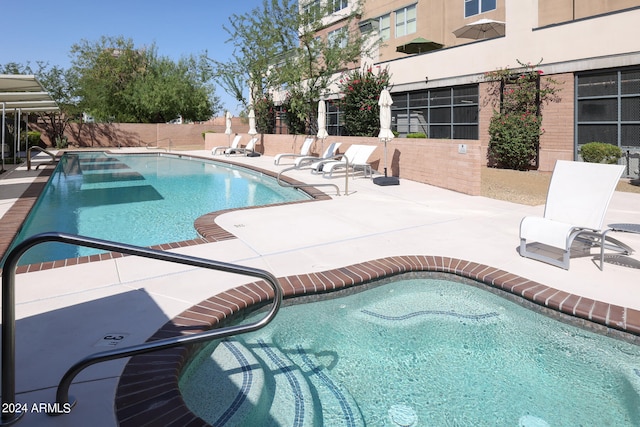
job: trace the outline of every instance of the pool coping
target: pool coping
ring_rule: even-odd
[[[215,219],[219,216],[227,213],[236,211],[311,202],[332,199],[329,195],[314,187],[290,177],[284,176],[279,178],[287,184],[296,187],[311,198],[304,200],[221,210],[208,213],[194,219],[194,228],[201,237],[182,241],[166,243],[150,246],[150,248],[164,251],[208,243],[217,242],[237,238],[235,236],[216,224]],[[25,219],[35,204],[56,167],[49,166],[42,169],[42,171],[3,217],[12,218],[17,222],[20,217],[19,223],[10,231],[3,230],[3,246],[0,246],[0,259],[5,256],[10,244],[15,238],[19,232]],[[15,273],[21,274],[71,266],[75,265],[120,258],[128,255],[117,252],[106,252],[104,253],[18,266]],[[142,153],[126,153],[127,155],[168,156],[218,162],[266,175],[272,178],[277,178],[278,174],[272,171],[223,159],[213,159],[203,156],[156,152]],[[93,150],[111,154],[119,154],[109,150]]]
[[[629,334],[640,344],[640,311],[602,302],[561,291],[496,268],[456,258],[422,255],[408,255],[382,258],[320,272],[294,275],[278,278],[285,299],[322,294],[351,288],[404,273],[419,272],[448,273],[483,284],[496,291],[503,291],[541,308],[571,316],[577,325],[588,327],[606,335],[615,336],[621,333]],[[161,421],[165,426],[206,426],[210,425],[190,411],[182,398],[178,385],[181,372],[201,345],[180,347],[132,357],[124,368],[117,387],[114,406],[117,420],[121,426],[134,426]],[[273,298],[273,291],[265,281],[256,281],[215,295],[184,311],[169,321],[149,338],[146,342],[182,335],[189,335],[219,327],[248,310],[252,311],[269,303]]]

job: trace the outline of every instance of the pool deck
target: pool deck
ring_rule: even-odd
[[[609,263],[600,271],[592,256],[572,258],[569,271],[522,257],[517,253],[519,221],[526,215],[542,215],[545,206],[528,206],[476,196],[470,196],[402,179],[399,186],[376,186],[368,178],[349,179],[349,194],[339,196],[329,187],[321,187],[332,199],[287,205],[240,210],[216,216],[216,224],[236,238],[175,248],[180,253],[268,270],[278,277],[300,277],[382,259],[455,261],[469,271],[481,271],[490,267],[583,299],[628,309],[620,320],[628,323],[629,330],[640,331],[640,276],[637,268]],[[32,404],[55,401],[55,390],[61,377],[70,366],[89,354],[144,342],[169,320],[209,297],[250,282],[255,279],[132,257],[124,257],[18,274],[16,281],[17,402],[28,403],[28,413],[15,425],[34,426],[109,426],[118,425],[113,404],[119,379],[127,360],[112,361],[93,366],[80,373],[71,387],[71,395],[77,397],[78,403],[70,415],[50,417],[38,412]],[[0,221],[5,223],[19,220],[11,210],[40,173],[21,166],[0,176]],[[639,223],[640,194],[615,192],[604,223]],[[272,157],[216,157],[272,171],[283,170],[286,166],[274,166]],[[344,191],[345,178],[325,179],[305,171],[291,171],[286,176],[308,183],[335,183]],[[640,252],[640,234],[612,232],[613,236]],[[182,153],[194,156],[212,157],[206,150]],[[636,252],[627,263],[640,263],[640,253]],[[616,315],[613,311],[603,314],[607,319]]]

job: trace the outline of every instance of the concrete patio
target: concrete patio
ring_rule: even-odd
[[[607,303],[640,310],[640,283],[638,269],[607,262],[601,272],[592,256],[573,258],[569,271],[518,256],[519,221],[526,215],[542,215],[545,206],[527,206],[476,196],[470,196],[403,179],[399,186],[377,186],[369,179],[357,177],[348,181],[349,195],[336,196],[331,187],[319,187],[333,199],[299,204],[242,210],[220,215],[217,224],[234,235],[236,239],[175,249],[180,253],[268,270],[278,277],[321,271],[384,257],[403,255],[434,255],[458,258],[498,268],[557,289]],[[16,425],[82,426],[90,423],[95,426],[114,426],[116,422],[113,406],[116,386],[126,360],[108,362],[88,368],[77,377],[70,390],[79,402],[70,414],[53,418],[32,409],[34,403],[54,402],[57,383],[68,368],[87,355],[110,348],[142,343],[168,320],[204,299],[254,279],[132,257],[115,259],[21,274],[16,278],[16,379],[17,401],[28,405],[29,411]],[[38,174],[22,166],[0,176],[0,215],[4,215]],[[640,194],[615,192],[604,223],[638,223]],[[265,156],[254,158],[216,156],[222,159],[278,172],[287,166],[274,166],[272,157]],[[286,175],[309,184],[332,182],[344,191],[345,179],[337,177],[329,180],[305,171],[292,171]],[[612,233],[615,237],[640,252],[640,234]],[[211,158],[208,151],[190,151],[182,154]],[[640,263],[640,253],[632,255],[633,262]]]

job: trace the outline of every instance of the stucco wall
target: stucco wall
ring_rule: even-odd
[[[453,140],[396,138],[387,144],[388,175],[395,176],[436,186],[471,195],[480,195],[481,168],[484,163],[480,141],[476,140]],[[323,142],[316,139],[312,147],[312,152],[317,155],[330,143],[336,141],[343,142],[338,152],[343,153],[352,144],[375,145],[377,148],[369,159],[374,169],[382,173],[384,169],[384,147],[377,138],[357,137],[330,137]],[[298,153],[306,137],[302,135],[259,135],[261,141],[256,147],[258,152],[268,156],[274,156],[279,153]],[[217,133],[205,135],[205,149],[227,145],[230,139],[227,135]],[[241,146],[244,146],[250,140],[250,135],[242,134]],[[459,144],[465,144],[466,154],[459,153]]]

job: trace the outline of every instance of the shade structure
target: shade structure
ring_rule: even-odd
[[[396,51],[408,54],[413,54],[422,53],[439,49],[445,45],[420,37],[418,37],[403,45],[397,46]]]
[[[248,134],[252,135],[256,135],[257,134],[256,125],[256,119],[255,112],[253,108],[251,108],[249,114],[249,129]]]
[[[326,129],[326,104],[324,100],[320,100],[318,104],[318,114],[317,118],[318,126],[317,138],[323,140],[328,137],[328,133]]]
[[[0,106],[2,113],[0,149],[0,153],[2,169],[4,172],[6,142],[5,137],[6,113],[15,113],[19,116],[24,113],[41,112],[45,113],[58,112],[59,108],[56,103],[50,95],[39,82],[34,75],[0,74]],[[14,141],[14,158],[16,155],[18,142],[17,137]]]
[[[505,35],[505,29],[506,25],[505,22],[488,19],[485,18],[468,24],[454,31],[454,35],[459,38],[477,39],[484,39],[497,37]]]
[[[378,185],[384,186],[389,185],[399,185],[399,180],[395,177],[389,177],[387,174],[387,143],[395,137],[391,129],[391,106],[393,102],[392,98],[387,88],[384,88],[381,92],[378,103],[380,111],[379,115],[380,125],[380,131],[378,137],[384,144],[384,177],[378,177],[374,178],[373,182]]]
[[[231,135],[232,132],[231,121],[232,116],[230,112],[228,110],[226,113],[226,119],[225,121],[226,125],[225,134],[230,135]]]

